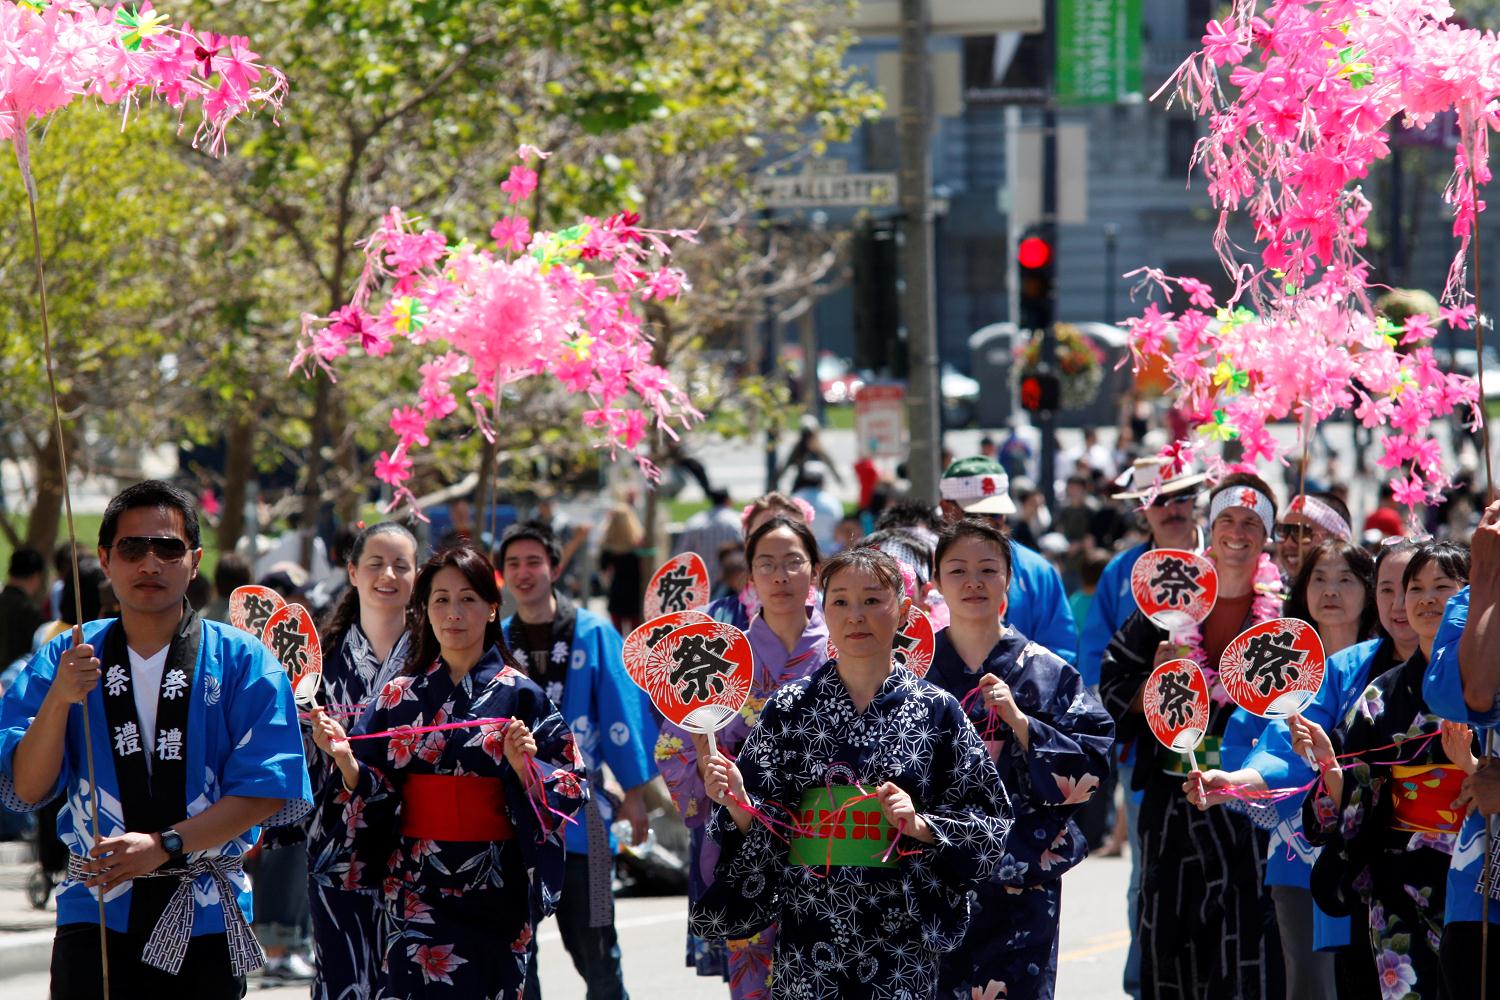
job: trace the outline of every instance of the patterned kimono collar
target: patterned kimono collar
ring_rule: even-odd
[[[792,669],[804,667],[808,657],[816,657],[819,665],[827,658],[828,629],[822,613],[816,604],[809,604],[806,609],[808,617],[807,624],[792,650],[788,652],[782,641],[764,620],[763,612],[755,614],[746,633],[751,645],[757,674],[764,674],[762,681],[774,688],[788,680],[808,674],[808,669]]]
[[[482,694],[510,665],[505,658],[499,644],[493,644],[484,652],[479,660],[464,676],[454,688],[463,690],[470,695],[472,701],[477,702]],[[429,678],[436,676],[444,681],[448,681],[447,667],[440,656],[427,672]]]
[[[880,704],[892,696],[920,683],[919,679],[905,667],[895,665],[888,677],[884,680],[867,707],[866,712]],[[838,672],[836,661],[829,661],[813,675],[813,685],[823,689],[823,694],[828,696],[839,695],[853,702],[852,697]]]
[[[1282,577],[1270,556],[1263,552],[1260,556],[1252,586],[1253,597],[1249,619],[1243,627],[1247,628],[1279,617],[1283,609]],[[1172,642],[1183,649],[1185,658],[1193,660],[1202,669],[1209,688],[1211,700],[1218,705],[1228,704],[1230,699],[1220,679],[1218,669],[1208,664],[1201,624],[1174,632],[1171,636]]]
[[[357,677],[365,683],[365,699],[376,694],[399,673],[406,660],[412,635],[409,630],[404,631],[398,638],[384,662],[380,660],[358,622],[353,622],[346,631],[340,647],[340,652],[345,664],[349,669],[349,676],[343,679],[345,683]]]

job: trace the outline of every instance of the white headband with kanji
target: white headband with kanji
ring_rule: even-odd
[[[1273,530],[1274,514],[1275,508],[1270,498],[1253,487],[1241,485],[1224,489],[1215,494],[1210,503],[1208,522],[1210,527],[1224,510],[1237,507],[1251,510],[1259,516],[1269,537]]]

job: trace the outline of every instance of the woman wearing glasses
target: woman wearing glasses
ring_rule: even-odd
[[[819,551],[814,537],[805,522],[777,514],[761,521],[749,537],[744,550],[760,608],[746,630],[755,657],[751,693],[740,715],[715,735],[721,749],[735,754],[753,729],[767,700],[782,686],[812,673],[826,662],[828,633],[820,607],[808,600],[819,563]],[[709,755],[705,737],[665,723],[656,749],[657,764],[691,833],[690,899],[696,901],[713,881],[720,846],[704,832],[713,805],[705,790],[704,772]],[[776,932],[772,925],[743,940],[704,939],[689,933],[687,963],[704,976],[721,976],[728,981],[733,997],[764,996]]]
[[[1406,614],[1418,638],[1418,649],[1404,662],[1382,674],[1365,688],[1333,737],[1311,719],[1295,718],[1289,721],[1293,747],[1298,754],[1311,754],[1324,774],[1303,805],[1303,825],[1309,840],[1326,845],[1313,873],[1313,889],[1320,901],[1362,900],[1368,907],[1368,933],[1381,995],[1418,999],[1442,996],[1440,954],[1447,876],[1462,815],[1452,807],[1464,778],[1478,767],[1468,726],[1441,721],[1430,712],[1422,694],[1422,680],[1449,597],[1466,585],[1469,567],[1468,547],[1446,541],[1423,543],[1416,548],[1403,573]]]

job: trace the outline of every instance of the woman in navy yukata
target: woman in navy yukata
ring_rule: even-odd
[[[397,1000],[423,998],[520,999],[526,978],[530,943],[537,922],[555,908],[563,873],[562,819],[582,807],[586,794],[585,773],[568,726],[540,688],[517,667],[502,640],[497,620],[500,597],[490,562],[473,548],[458,546],[436,553],[418,572],[412,597],[414,647],[402,674],[386,684],[354,730],[353,741],[329,715],[316,712],[314,732],[319,747],[332,756],[343,778],[343,825],[346,849],[353,851],[348,882],[380,888],[390,925],[379,997]],[[420,733],[374,736],[401,727],[427,727],[491,719],[475,726]]]
[[[841,656],[775,693],[733,763],[721,753],[710,756],[703,775],[709,798],[718,803],[708,831],[722,846],[715,882],[692,907],[691,929],[702,936],[740,938],[777,925],[771,997],[792,1000],[935,998],[939,957],[957,946],[970,926],[970,895],[1002,861],[1011,820],[1009,800],[982,741],[955,698],[892,662],[893,639],[909,609],[899,568],[889,556],[871,549],[853,549],[831,559],[821,572],[825,620]]]
[[[408,655],[410,641],[406,611],[417,569],[417,540],[408,528],[398,522],[382,522],[362,529],[352,545],[347,567],[349,586],[319,628],[324,649],[330,651],[321,674],[323,699],[357,717],[388,682],[400,673]],[[306,822],[312,933],[317,972],[312,988],[313,1000],[337,1000],[376,996],[385,940],[385,916],[375,891],[347,884],[352,864],[343,848],[345,834],[339,782],[332,762],[310,745],[305,748],[317,807]]]
[[[1055,994],[1061,875],[1088,855],[1087,843],[1074,821],[1075,814],[1108,776],[1114,721],[1086,687],[1075,668],[1002,622],[1009,584],[1011,549],[1003,532],[987,522],[969,518],[944,527],[933,554],[933,576],[950,612],[950,626],[937,634],[934,658],[926,679],[960,699],[985,740],[1016,812],[1002,862],[979,890],[975,929],[941,961],[942,996],[1048,1000]]]
[[[746,541],[745,554],[761,607],[745,630],[755,659],[750,694],[743,708],[716,735],[718,746],[734,755],[755,725],[764,706],[781,686],[811,674],[828,660],[827,628],[820,609],[807,598],[820,561],[817,543],[806,523],[778,515],[763,519]],[[691,854],[689,900],[700,898],[714,879],[719,845],[704,833],[714,804],[706,795],[703,774],[709,755],[706,737],[666,722],[655,749],[659,770],[690,832]],[[774,927],[768,927],[747,940],[708,940],[688,933],[688,963],[702,976],[720,976],[728,981],[733,1000],[764,1000],[771,971],[774,949]]]

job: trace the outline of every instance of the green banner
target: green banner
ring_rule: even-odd
[[[1056,33],[1055,103],[1061,105],[1111,104],[1140,93],[1142,88],[1142,51],[1141,0],[1056,0]]]

